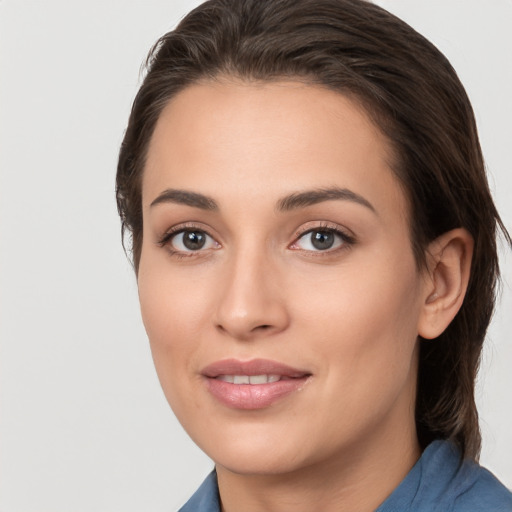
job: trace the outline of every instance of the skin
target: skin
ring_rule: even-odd
[[[191,437],[216,462],[223,511],[372,511],[391,493],[421,455],[414,423],[415,384],[417,375],[418,334],[434,338],[449,322],[462,302],[470,252],[470,239],[460,230],[433,244],[430,269],[419,271],[410,248],[408,202],[390,167],[394,157],[387,140],[356,103],[340,94],[317,87],[294,82],[250,83],[222,80],[190,86],[168,103],[158,122],[150,144],[142,183],[144,232],[138,282],[142,314],[162,388],[174,412]],[[225,406],[209,393],[200,371],[207,365],[227,357],[246,361],[256,358],[272,359],[312,374],[302,388],[266,408],[246,411]],[[349,190],[372,206],[347,198],[333,199],[280,211],[278,202],[290,194],[335,187]],[[170,189],[203,194],[218,204],[215,210],[157,198]],[[209,234],[203,250],[186,250],[178,233],[160,243],[169,230],[185,228]],[[338,229],[349,238],[336,236],[333,250],[316,250],[306,232],[312,229]]]

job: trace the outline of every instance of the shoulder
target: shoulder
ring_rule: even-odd
[[[512,493],[489,471],[474,463],[464,462],[460,470],[460,475],[457,489],[457,493],[454,497],[454,512],[463,512],[467,511],[476,512],[512,512]]]
[[[424,456],[424,472],[428,482],[437,481],[437,498],[454,512],[512,512],[512,494],[492,473],[475,462],[470,460],[460,460],[459,451],[448,441],[437,441],[428,447]]]
[[[427,447],[421,458],[398,487],[376,512],[402,512],[406,511],[423,512],[512,512],[512,493],[490,472],[473,461],[461,461],[458,451],[454,445],[447,441],[436,441]]]

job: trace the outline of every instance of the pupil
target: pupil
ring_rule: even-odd
[[[332,247],[334,243],[334,235],[332,232],[324,231],[316,231],[311,234],[311,242],[313,246],[317,249],[322,250],[328,249]]]
[[[192,250],[197,250],[202,248],[205,244],[206,239],[204,233],[191,231],[183,233],[183,243],[186,248]]]

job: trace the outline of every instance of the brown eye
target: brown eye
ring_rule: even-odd
[[[170,240],[170,244],[175,251],[185,252],[198,251],[215,247],[217,243],[208,234],[200,230],[183,230],[173,235]]]
[[[319,250],[324,250],[332,248],[334,244],[335,240],[335,236],[333,232],[325,231],[314,231],[310,233],[310,239],[311,245],[315,248]]]
[[[337,230],[324,228],[316,228],[308,231],[298,238],[292,247],[307,251],[317,252],[333,250],[345,245],[350,245],[354,242],[352,238]]]

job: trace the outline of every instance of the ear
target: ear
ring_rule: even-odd
[[[418,327],[418,334],[425,339],[432,339],[437,337],[446,329],[461,307],[468,286],[474,242],[468,231],[462,228],[458,228],[445,233],[429,244],[427,251],[427,268],[425,277],[422,307]]]

